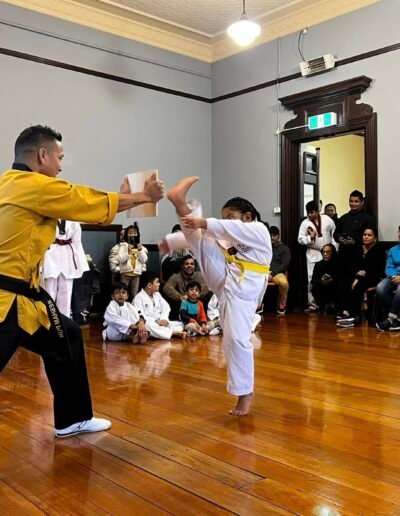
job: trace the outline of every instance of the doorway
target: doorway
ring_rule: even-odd
[[[305,204],[313,200],[320,204],[322,214],[326,205],[331,203],[335,205],[338,217],[349,211],[348,202],[349,193],[355,190],[365,192],[365,160],[364,133],[358,133],[319,139],[300,144],[301,164],[301,176],[303,183],[303,198],[302,215],[306,216]]]
[[[303,306],[303,286],[305,282],[305,267],[302,261],[301,246],[296,242],[300,222],[304,216],[304,179],[302,169],[304,158],[301,151],[301,145],[351,134],[363,139],[364,148],[364,190],[368,212],[378,221],[377,160],[377,116],[372,107],[359,101],[362,94],[370,85],[373,79],[363,76],[354,78],[278,99],[285,108],[294,112],[295,117],[286,123],[280,136],[281,150],[281,231],[282,239],[292,250],[292,262],[289,270],[291,301],[296,307]],[[310,116],[328,113],[336,113],[336,124],[314,130],[308,128],[308,120]],[[314,186],[313,193],[320,190],[319,185],[307,182]],[[321,199],[326,203],[335,201],[325,199]],[[307,186],[309,196],[312,188]]]

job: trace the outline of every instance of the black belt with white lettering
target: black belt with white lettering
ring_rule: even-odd
[[[57,360],[67,360],[72,358],[68,337],[63,322],[62,317],[54,301],[48,293],[41,287],[39,291],[29,286],[29,284],[22,280],[0,274],[0,289],[26,297],[35,301],[40,301],[45,304],[50,323],[49,336],[54,347],[54,352],[50,347],[46,352]],[[55,341],[53,344],[53,338]]]

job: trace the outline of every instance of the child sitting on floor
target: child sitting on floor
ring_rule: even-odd
[[[147,332],[144,318],[131,303],[127,302],[128,296],[127,286],[121,283],[114,285],[112,293],[112,299],[106,309],[104,316],[104,329],[102,333],[103,340],[122,341],[131,340],[133,344],[144,344],[147,339]]]
[[[184,330],[184,326],[182,322],[169,320],[169,314],[171,310],[170,306],[164,298],[159,294],[160,282],[158,276],[152,272],[148,272],[143,274],[143,288],[136,296],[134,300],[134,305],[139,313],[143,314],[146,320],[146,328],[152,338],[169,340],[174,336],[185,339],[187,334]]]
[[[201,285],[196,281],[192,281],[187,284],[187,298],[181,302],[179,314],[181,320],[184,325],[184,329],[188,332],[188,336],[203,335],[207,335],[214,326],[213,322],[207,322],[207,317],[205,312],[203,303],[199,300],[201,289]]]

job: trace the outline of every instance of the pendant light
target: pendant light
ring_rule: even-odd
[[[249,20],[245,8],[245,0],[243,0],[243,11],[240,20],[230,25],[227,30],[227,34],[240,46],[247,46],[254,42],[255,38],[261,33],[261,27],[256,23]]]

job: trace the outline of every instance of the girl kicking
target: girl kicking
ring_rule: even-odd
[[[191,186],[198,181],[198,177],[192,176],[182,180],[168,192],[168,197],[175,207],[185,236],[195,256],[211,290],[218,296],[221,322],[223,329],[223,345],[227,363],[228,377],[227,389],[229,393],[238,397],[237,406],[229,412],[235,416],[243,416],[249,413],[253,397],[254,379],[254,365],[253,350],[250,339],[254,314],[265,291],[272,253],[269,233],[265,225],[261,221],[259,213],[249,201],[239,197],[229,200],[222,209],[222,219],[208,218],[193,215],[186,199],[186,195]],[[160,244],[163,249],[168,248],[168,243],[173,241],[169,237]]]

